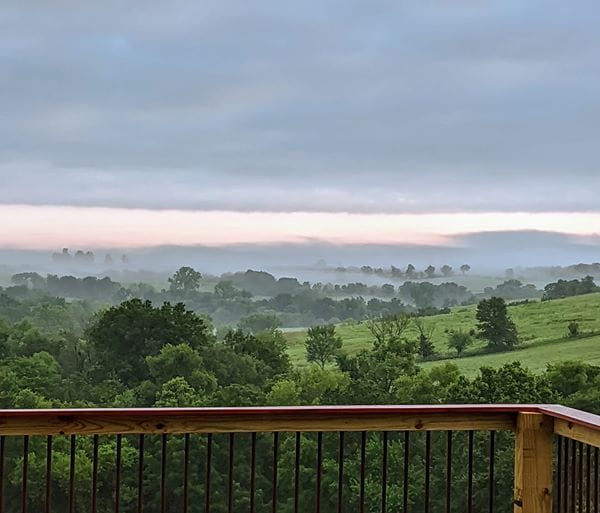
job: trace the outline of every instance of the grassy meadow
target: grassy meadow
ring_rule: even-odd
[[[462,357],[457,358],[456,353],[447,346],[447,333],[452,330],[468,331],[476,325],[475,313],[476,306],[453,308],[450,314],[446,314],[423,318],[424,325],[434,328],[432,337],[439,359],[423,363],[423,367],[430,367],[450,360],[468,374],[473,374],[482,366],[498,366],[517,359],[532,370],[542,370],[549,363],[573,359],[577,359],[600,365],[600,294],[591,294],[563,299],[510,306],[508,312],[516,325],[521,343],[514,351],[499,353],[481,353],[485,342],[477,340]],[[350,324],[343,323],[337,326],[337,332],[344,341],[344,350],[351,354],[371,345],[371,335],[364,323]],[[304,345],[306,330],[285,332],[290,356],[295,364],[301,366],[306,364]],[[576,338],[567,338],[567,325],[573,321],[578,322],[581,335]],[[409,337],[418,337],[415,328],[411,327],[407,333]]]

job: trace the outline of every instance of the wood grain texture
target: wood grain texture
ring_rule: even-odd
[[[555,419],[554,428],[555,434],[579,441],[580,442],[596,447],[600,447],[600,430],[593,429],[586,426],[577,424],[560,419]]]
[[[256,432],[333,431],[396,431],[459,430],[513,430],[515,426],[515,415],[511,413],[467,413],[463,414],[429,413],[418,415],[411,413],[382,414],[378,413],[367,413],[352,415],[335,415],[325,412],[301,411],[294,413],[239,415],[222,412],[210,415],[188,411],[185,415],[165,413],[157,410],[153,413],[142,412],[114,415],[108,412],[103,415],[82,412],[65,414],[38,415],[23,413],[17,416],[0,416],[0,435],[12,435],[125,434],[199,433]]]
[[[552,417],[539,413],[520,413],[517,418],[515,449],[514,513],[552,513],[553,459],[553,444],[554,422]]]

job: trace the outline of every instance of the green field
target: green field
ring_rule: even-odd
[[[468,331],[476,325],[475,315],[476,307],[455,307],[450,314],[423,318],[425,325],[434,326],[433,341],[437,351],[443,359],[424,363],[423,367],[428,367],[449,361],[455,362],[466,374],[474,374],[481,365],[498,366],[511,361],[518,360],[533,370],[543,370],[548,363],[574,359],[582,360],[588,363],[600,364],[600,294],[592,294],[558,300],[519,305],[509,307],[509,314],[516,324],[521,342],[517,349],[509,352],[489,354],[476,354],[485,344],[478,340],[470,349],[473,355],[466,354],[458,359],[447,346],[447,331],[454,330]],[[371,345],[371,336],[365,325],[361,324],[339,324],[337,331],[344,341],[344,350],[349,353],[354,353]],[[294,363],[301,366],[305,364],[304,344],[306,330],[285,333],[289,346],[289,353]],[[582,335],[575,339],[566,338],[567,326],[571,321],[578,322]],[[417,333],[412,327],[407,335],[416,337]]]

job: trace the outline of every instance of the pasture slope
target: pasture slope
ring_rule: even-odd
[[[467,332],[476,325],[475,313],[476,306],[456,307],[448,314],[423,318],[424,324],[434,329],[432,338],[438,355],[437,360],[422,363],[425,368],[447,362],[455,363],[463,372],[473,375],[481,366],[500,366],[505,363],[518,360],[525,366],[533,370],[543,370],[547,364],[574,359],[600,365],[600,293],[549,301],[509,306],[509,314],[517,326],[521,345],[513,351],[498,353],[483,353],[484,343],[477,339],[465,355],[459,358],[447,346],[448,331],[461,329]],[[337,333],[344,339],[344,350],[351,354],[370,346],[372,337],[364,323],[351,324],[343,323],[337,326]],[[290,356],[295,364],[300,366],[305,365],[304,341],[306,336],[306,330],[285,332]],[[567,338],[567,325],[573,321],[578,323],[581,334],[578,338]],[[407,333],[409,337],[417,337],[417,332],[411,327]]]

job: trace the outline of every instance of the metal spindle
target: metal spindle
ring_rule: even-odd
[[[494,507],[495,479],[495,455],[496,431],[490,431],[489,450],[489,471],[488,494],[488,509],[489,513],[493,513]]]
[[[560,436],[558,436],[556,446],[557,452],[556,461],[557,459],[556,478],[556,512],[560,513],[562,504],[562,490],[563,480],[562,476],[563,470],[563,438]]]
[[[583,508],[583,496],[584,474],[583,465],[584,461],[583,452],[583,445],[580,441],[578,444],[578,465],[579,463],[578,472],[578,507],[580,512]]]
[[[116,446],[115,469],[115,513],[119,513],[120,509],[120,499],[121,467],[122,445],[122,435],[118,434],[116,437]]]
[[[183,513],[188,513],[189,505],[189,467],[190,445],[190,434],[186,433],[184,436],[184,457],[183,480]]]
[[[97,502],[98,464],[99,440],[99,436],[94,434],[93,441],[92,471],[92,483],[91,512],[96,513],[97,509]]]
[[[317,462],[316,485],[316,498],[315,513],[320,513],[321,505],[321,492],[322,470],[322,449],[323,433],[318,431],[317,436]]]
[[[29,436],[25,435],[23,438],[23,451],[22,474],[22,480],[21,503],[21,513],[27,513],[28,499],[28,470],[29,448]]]
[[[160,513],[166,513],[166,502],[167,470],[167,435],[166,433],[161,436],[161,468],[160,491]]]
[[[473,513],[473,459],[474,437],[474,432],[469,430],[468,435],[468,463],[467,476],[468,480],[467,485],[467,513]]]
[[[229,443],[228,466],[228,513],[233,513],[233,477],[234,455],[234,433],[229,433]]]
[[[46,444],[46,465],[45,488],[45,506],[44,513],[50,513],[51,509],[51,503],[52,463],[52,447],[53,441],[51,435],[48,434]]]
[[[206,471],[205,494],[205,513],[210,513],[211,501],[211,473],[212,445],[212,435],[210,432],[207,436],[207,442],[206,465]]]
[[[257,435],[254,431],[251,435],[251,458],[250,481],[250,513],[254,513],[255,509],[255,489],[256,467],[256,441]]]
[[[430,491],[430,477],[431,455],[431,432],[427,431],[425,435],[425,457],[424,464],[425,468],[424,485],[424,513],[429,513]]]
[[[599,470],[599,463],[600,450],[596,447],[594,450],[594,513],[600,513],[600,493]]]
[[[451,513],[451,497],[452,475],[452,439],[453,435],[452,431],[447,431],[446,458],[446,510],[445,508],[446,513]]]
[[[365,483],[366,461],[366,431],[361,432],[360,465],[360,481],[359,504],[359,513],[364,513],[365,501]]]
[[[344,443],[345,433],[341,430],[339,433],[338,466],[338,513],[343,513],[343,496],[344,474]]]
[[[386,513],[387,505],[387,478],[388,456],[388,432],[384,431],[382,435],[383,438],[382,443],[382,458],[381,481],[381,512]]]
[[[295,452],[294,485],[294,513],[299,513],[299,498],[300,480],[301,458],[301,432],[296,432],[295,441]]]
[[[138,451],[138,474],[137,483],[138,487],[137,502],[137,513],[143,513],[143,495],[144,473],[144,444],[145,438],[143,434],[139,434]]]
[[[5,442],[5,437],[3,434],[0,438],[0,513],[3,513],[4,493],[4,476]]]
[[[567,513],[568,511],[569,482],[570,481],[569,464],[569,443],[568,439],[563,439],[563,474],[564,478],[562,497],[562,513]]]
[[[409,463],[410,432],[406,431],[404,434],[404,451],[403,474],[403,513],[408,513],[409,495]]]
[[[576,441],[571,439],[571,484],[571,498],[571,506],[570,513],[576,513],[576,495],[577,481],[576,448]]]
[[[273,463],[272,486],[272,513],[276,513],[277,509],[278,473],[278,463],[279,441],[279,433],[274,431],[273,436]]]
[[[75,488],[75,481],[76,459],[76,435],[71,435],[70,440],[70,459],[69,482],[68,512],[69,513],[74,513]]]
[[[591,489],[591,446],[587,444],[586,451],[586,513],[590,513],[591,509],[591,494],[592,496]]]

